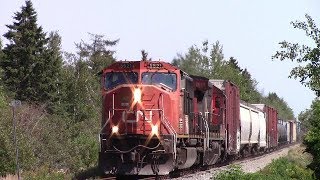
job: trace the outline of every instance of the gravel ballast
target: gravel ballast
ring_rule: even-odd
[[[273,159],[277,159],[279,158],[287,155],[289,150],[297,147],[301,145],[300,144],[296,144],[296,145],[291,146],[271,153],[254,158],[249,160],[237,161],[232,164],[240,165],[241,166],[243,171],[247,173],[251,173],[256,172],[262,169],[266,166],[271,163]],[[214,168],[209,170],[197,172],[197,173],[187,175],[177,178],[172,178],[175,180],[193,180],[197,179],[202,180],[207,180],[211,179],[214,175],[224,170],[228,169],[228,167],[222,167],[218,168]]]

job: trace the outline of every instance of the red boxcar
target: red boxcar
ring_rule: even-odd
[[[240,101],[239,88],[233,83],[229,81],[223,80],[210,80],[211,83],[215,86],[224,91],[226,99],[225,108],[226,106],[225,112],[225,116],[226,114],[224,125],[226,134],[227,134],[226,140],[226,144],[227,153],[231,155],[234,155],[238,153],[240,149]]]

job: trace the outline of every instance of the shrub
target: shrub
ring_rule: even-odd
[[[46,165],[40,167],[35,171],[28,171],[23,173],[23,176],[25,180],[58,180],[71,179],[71,177],[70,176],[65,174],[64,172],[60,171],[53,171]]]

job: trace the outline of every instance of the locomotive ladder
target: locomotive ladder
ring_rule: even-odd
[[[170,132],[173,136],[173,150],[174,160],[176,160],[176,152],[177,138],[177,134],[173,127],[172,126],[168,121],[168,120],[164,115],[164,108],[163,95],[162,93],[160,94],[161,98],[161,107],[159,107],[161,110],[161,121]]]
[[[202,115],[202,119],[204,123],[205,131],[205,135],[204,146],[204,150],[208,149],[209,147],[209,142],[210,142],[209,140],[210,136],[209,132],[210,134],[209,129],[209,125],[207,120],[209,116],[209,112],[205,112],[205,116],[203,117]]]

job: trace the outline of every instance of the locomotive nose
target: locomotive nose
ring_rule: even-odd
[[[115,90],[113,94],[111,94],[111,101],[105,102],[110,104],[109,110],[114,110],[114,114],[110,115],[113,126],[110,127],[110,131],[113,135],[134,134],[141,134],[151,136],[158,136],[160,129],[160,120],[162,111],[160,106],[161,96],[157,89],[151,86],[138,85],[123,86]]]

